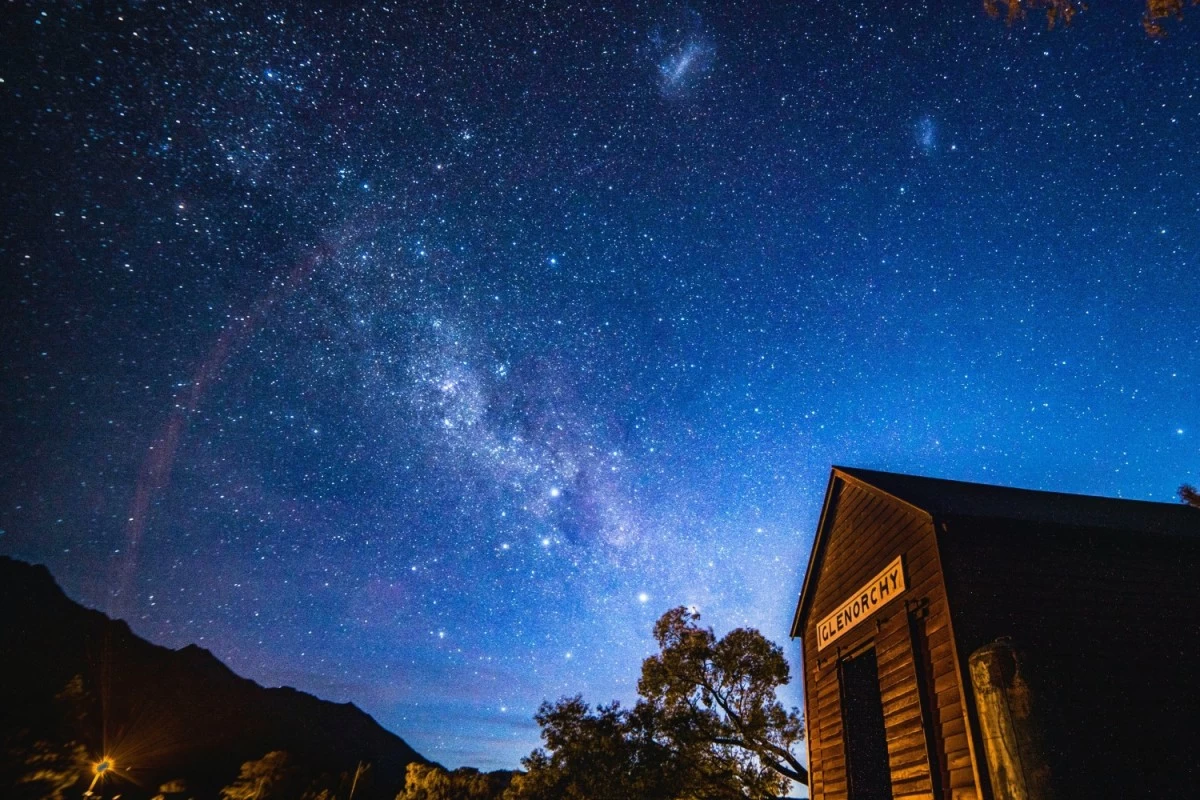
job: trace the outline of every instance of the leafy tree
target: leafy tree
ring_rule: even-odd
[[[42,800],[64,800],[68,792],[75,796],[86,787],[85,771],[89,765],[85,748],[82,744],[74,741],[59,745],[46,741],[37,741],[22,754],[26,770],[18,780],[18,785],[13,787],[14,795]]]
[[[546,748],[537,750],[521,762],[528,772],[516,777],[505,798],[513,800],[621,800],[632,797],[654,800],[675,797],[674,788],[683,777],[678,756],[656,732],[654,719],[641,704],[634,710],[622,709],[618,702],[593,710],[579,696],[543,703],[536,716]]]
[[[804,735],[799,711],[785,711],[775,696],[777,688],[789,682],[789,668],[780,648],[752,629],[736,629],[718,641],[711,628],[698,627],[699,614],[681,607],[666,612],[653,629],[661,651],[644,661],[638,688],[641,699],[628,711],[616,703],[591,709],[579,696],[543,704],[536,716],[545,746],[522,761],[528,773],[515,779],[504,800],[616,800],[635,796],[647,800],[727,800],[775,797],[785,792],[790,781],[807,783],[807,771],[791,751]]]
[[[297,800],[354,800],[355,794],[362,786],[361,780],[369,771],[371,765],[360,761],[355,771],[336,773],[324,772],[308,780],[304,791],[298,795],[290,795]],[[288,785],[294,788],[303,784],[305,773],[300,769],[290,775]]]
[[[409,764],[406,771],[405,789],[397,795],[396,800],[493,800],[500,797],[508,785],[511,773],[502,772],[485,774],[476,769],[463,767],[450,772],[435,764],[414,763]]]
[[[17,800],[62,800],[67,796],[76,796],[87,789],[89,780],[94,776],[87,748],[84,743],[89,727],[88,709],[91,698],[85,689],[82,676],[76,675],[55,695],[51,712],[42,717],[38,731],[18,727],[5,737],[0,757],[0,785],[9,787],[6,796]]]
[[[223,800],[337,800],[341,798],[352,800],[360,778],[369,770],[369,765],[360,762],[355,772],[313,774],[312,770],[299,763],[287,751],[271,751],[258,760],[245,762],[241,767],[238,778],[220,791]]]
[[[396,800],[449,800],[450,794],[450,778],[448,772],[434,765],[428,765],[414,762],[408,764],[406,771],[405,790],[397,796]]]
[[[303,787],[299,771],[286,751],[271,751],[258,760],[245,762],[240,769],[238,778],[232,783],[221,790],[222,800],[272,800],[276,798],[290,800],[300,795]]]
[[[451,772],[452,800],[491,800],[500,797],[509,784],[512,778],[512,772],[502,771],[483,773],[476,769],[468,767],[462,767]]]
[[[655,625],[654,634],[662,652],[645,660],[637,690],[665,723],[666,731],[681,750],[705,752],[705,767],[732,775],[750,797],[784,791],[789,780],[807,784],[808,772],[791,751],[803,738],[803,722],[798,708],[786,711],[777,699],[776,690],[790,681],[789,667],[780,647],[766,639],[758,630],[739,627],[718,641],[711,628],[699,628],[699,613],[680,607],[667,611]]]
[[[175,800],[175,798],[180,798],[189,791],[186,782],[180,779],[176,779],[160,784],[158,794],[153,797],[152,800]]]

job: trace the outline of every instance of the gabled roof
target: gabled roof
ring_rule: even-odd
[[[819,570],[829,526],[830,499],[836,481],[841,480],[868,486],[893,498],[934,519],[961,518],[1012,520],[1020,523],[1102,529],[1146,535],[1200,536],[1200,510],[1180,504],[1160,503],[1041,491],[877,471],[851,467],[833,466],[822,512],[791,631],[792,638],[800,635],[800,620],[811,594],[816,574]]]
[[[924,511],[935,517],[967,517],[1016,520],[1024,522],[1119,530],[1134,532],[1200,536],[1200,511],[1178,503],[1161,503],[1032,490],[835,466],[833,470],[857,479]]]

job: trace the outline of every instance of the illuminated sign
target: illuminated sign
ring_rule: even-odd
[[[833,612],[822,619],[817,625],[818,651],[822,649],[852,629],[870,616],[882,606],[905,590],[902,556],[897,556],[885,569],[852,595]]]

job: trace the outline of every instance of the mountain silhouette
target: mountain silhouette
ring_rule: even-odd
[[[87,755],[79,767],[81,783],[66,794],[78,797],[92,777],[90,763],[111,756],[118,776],[103,782],[104,796],[119,793],[128,800],[160,794],[160,787],[187,789],[167,797],[213,797],[237,778],[242,764],[282,750],[305,779],[324,777],[326,786],[360,772],[354,798],[393,798],[402,787],[409,762],[431,763],[353,704],[332,703],[291,688],[265,688],[234,673],[207,650],[192,644],[177,651],[152,644],[134,634],[127,624],[69,600],[46,568],[0,556],[0,748],[0,787],[28,787],[27,795],[40,796],[20,780],[34,768],[48,764],[72,764]]]

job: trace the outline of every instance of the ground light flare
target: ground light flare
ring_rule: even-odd
[[[114,773],[116,766],[114,760],[109,756],[105,756],[92,765],[93,778],[88,788],[83,795],[86,797],[92,797],[95,786],[110,774]]]

